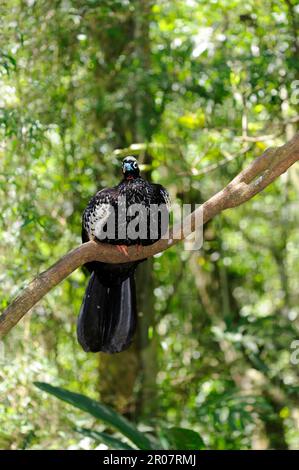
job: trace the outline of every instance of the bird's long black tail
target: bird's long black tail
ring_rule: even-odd
[[[115,353],[120,352],[128,348],[133,338],[136,328],[137,322],[135,286],[134,275],[132,275],[121,283],[110,287],[106,287],[100,282],[96,272],[92,272],[85,294],[81,308],[77,324],[77,335],[79,343],[86,352],[95,352],[102,351],[108,353]]]

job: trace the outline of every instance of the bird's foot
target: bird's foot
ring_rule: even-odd
[[[129,257],[128,249],[126,245],[116,245],[117,250],[121,253],[128,257]]]
[[[136,246],[137,254],[138,256],[140,254],[142,247],[142,245],[141,244],[137,244]]]

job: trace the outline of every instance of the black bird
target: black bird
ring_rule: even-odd
[[[153,244],[166,233],[168,226],[169,195],[162,185],[149,183],[140,176],[140,172],[136,158],[128,155],[123,161],[122,165],[123,179],[117,186],[99,191],[90,201],[83,214],[82,227],[82,241],[96,240],[114,245],[121,252],[128,256],[127,246]],[[113,353],[121,352],[130,346],[136,329],[137,322],[136,299],[134,274],[137,266],[141,261],[134,261],[121,264],[114,264],[99,262],[86,263],[86,267],[91,274],[80,311],[77,326],[77,334],[79,343],[85,351]]]

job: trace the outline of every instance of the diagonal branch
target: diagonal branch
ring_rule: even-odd
[[[231,181],[226,187],[213,196],[191,214],[184,219],[183,224],[172,228],[168,239],[162,239],[150,246],[144,247],[138,250],[134,246],[128,248],[129,258],[120,253],[112,246],[92,241],[85,243],[69,252],[61,259],[31,282],[0,316],[0,338],[4,337],[39,300],[43,297],[53,288],[80,266],[91,261],[99,261],[111,263],[123,263],[147,258],[164,251],[185,238],[196,229],[196,221],[201,220],[205,223],[224,210],[238,206],[249,200],[264,189],[299,159],[299,133],[291,141],[280,147],[268,149],[261,156],[257,158]]]

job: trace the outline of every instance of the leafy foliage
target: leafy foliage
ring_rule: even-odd
[[[151,437],[147,437],[146,433],[142,433],[133,425],[130,422],[110,408],[102,404],[83,395],[75,393],[69,391],[46,383],[36,382],[35,385],[43,391],[47,392],[61,400],[70,404],[75,407],[88,413],[92,416],[104,422],[116,430],[135,445],[135,449],[146,450],[165,448],[185,450],[198,450],[204,446],[203,442],[198,433],[191,430],[180,428],[172,428],[159,432],[163,437],[161,445]],[[110,448],[123,450],[134,449],[124,442],[106,433],[100,432],[93,429],[82,429],[78,428],[77,431],[101,443],[107,444]]]
[[[117,183],[121,156],[134,152],[148,176],[168,187],[173,202],[199,204],[225,185],[240,169],[269,146],[282,144],[298,130],[298,7],[294,0],[239,1],[175,0],[62,1],[9,0],[0,5],[0,215],[1,311],[31,278],[80,242],[81,213],[91,195],[98,189]],[[142,427],[154,429],[162,444],[167,426],[173,447],[201,445],[198,437],[175,429],[191,429],[202,437],[206,448],[220,449],[259,448],[298,448],[298,365],[290,363],[291,343],[298,338],[298,169],[294,167],[254,200],[213,220],[205,227],[203,248],[193,253],[178,246],[140,266],[138,282],[140,325],[135,345],[125,354],[114,357],[85,355],[76,343],[75,324],[87,280],[80,269],[45,297],[0,345],[0,448],[91,448],[95,441],[114,447],[119,435],[105,436],[105,427],[93,429],[94,417],[58,402],[49,402],[31,386],[34,381],[52,382],[109,405]],[[84,434],[74,432],[71,422]]]

